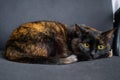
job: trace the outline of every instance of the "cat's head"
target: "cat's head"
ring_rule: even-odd
[[[78,56],[79,60],[85,60],[96,59],[106,57],[108,57],[109,53],[111,49],[111,43],[113,34],[115,30],[116,29],[112,29],[104,32],[99,31],[94,28],[87,26],[83,25],[79,26],[81,25],[75,25],[74,30],[75,37],[72,41],[72,47],[74,54],[76,54]]]

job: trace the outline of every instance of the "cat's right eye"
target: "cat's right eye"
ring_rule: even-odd
[[[82,44],[85,48],[89,48],[90,47],[89,43],[87,43],[83,42]]]

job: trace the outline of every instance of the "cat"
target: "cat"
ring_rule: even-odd
[[[53,64],[67,64],[72,63],[83,60],[98,59],[96,58],[110,57],[111,53],[110,51],[111,49],[109,42],[112,37],[114,30],[114,29],[104,32],[99,31],[91,27],[87,26],[81,26],[77,25],[77,24],[71,27],[69,27],[66,25],[62,23],[54,21],[34,21],[36,22],[31,22],[25,23],[21,25],[13,31],[9,39],[6,44],[6,50],[5,57],[9,60],[18,62],[33,63]]]
[[[75,62],[77,60],[76,57],[77,56],[71,55],[71,51],[69,50],[68,45],[70,42],[68,35],[67,25],[63,24],[59,22],[51,21],[34,21],[36,22],[31,22],[25,23],[21,25],[13,31],[11,35],[9,40],[7,41],[6,46],[6,51],[5,56],[8,60],[20,62],[24,62],[39,63],[43,63],[48,64],[46,63],[65,64]],[[69,56],[71,57],[68,57]]]
[[[76,24],[75,34],[76,38],[74,37],[75,38],[71,41],[72,49],[75,55],[77,55],[79,61],[83,61],[97,59],[108,57],[112,57],[113,55],[113,53],[111,47],[112,40],[114,32],[116,29],[114,28],[110,30],[103,32],[96,29],[92,27],[84,25],[78,25]]]

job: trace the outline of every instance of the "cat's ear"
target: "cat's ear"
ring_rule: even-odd
[[[74,32],[78,34],[85,32],[84,28],[83,27],[78,25],[79,24],[75,24],[74,28]]]
[[[113,35],[116,30],[116,28],[114,28],[112,29],[101,33],[102,37],[103,38],[107,38],[105,39],[111,40],[111,39]]]

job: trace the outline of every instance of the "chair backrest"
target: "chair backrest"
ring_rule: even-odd
[[[76,24],[74,23],[80,24],[84,24],[89,25],[95,27],[100,30],[104,30],[103,31],[107,30],[113,26],[112,21],[113,16],[112,15],[112,5],[111,0],[28,0],[1,0],[0,3],[0,49],[3,50],[5,49],[5,44],[10,35],[14,28],[15,29],[19,25],[23,23],[31,21],[43,20],[47,20],[58,21],[67,24]]]
[[[114,18],[115,22],[114,23],[114,27],[116,27],[117,31],[116,29],[115,35],[113,41],[113,49],[114,55],[119,56],[120,56],[120,7],[115,13]]]

